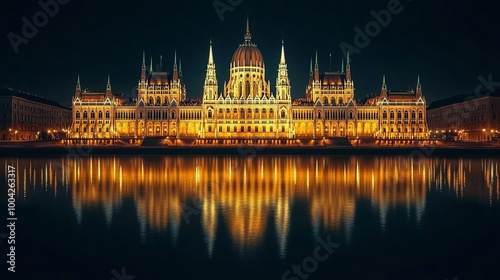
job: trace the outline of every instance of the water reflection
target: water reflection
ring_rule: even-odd
[[[17,167],[18,198],[28,200],[38,192],[44,192],[55,197],[62,195],[70,197],[79,224],[85,219],[84,210],[90,208],[101,208],[107,225],[112,222],[114,212],[119,210],[124,199],[132,199],[135,204],[141,239],[147,239],[147,232],[167,230],[172,233],[172,242],[176,243],[181,230],[193,222],[201,223],[208,255],[212,256],[220,225],[224,224],[235,248],[243,252],[262,245],[266,231],[274,230],[280,256],[285,257],[292,218],[292,207],[296,202],[306,205],[315,237],[321,230],[342,231],[349,244],[356,215],[356,205],[360,200],[369,201],[372,208],[378,215],[378,222],[382,231],[386,226],[387,214],[392,208],[406,209],[408,219],[420,224],[426,208],[426,199],[429,191],[446,192],[460,199],[470,199],[491,206],[499,203],[498,159],[456,159],[436,158],[410,159],[406,157],[291,157],[91,157],[80,159],[17,159],[4,161]]]

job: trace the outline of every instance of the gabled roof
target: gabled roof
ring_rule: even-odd
[[[446,106],[476,99],[487,96],[496,97],[500,97],[500,89],[494,89],[494,91],[492,92],[485,90],[478,93],[461,94],[448,97],[438,100],[432,102],[427,108],[427,110],[437,109],[438,108]]]
[[[51,100],[38,96],[19,91],[14,91],[13,89],[7,88],[1,88],[0,91],[0,97],[8,97],[13,96],[40,103],[65,109],[70,110],[70,109],[59,104],[58,102]]]

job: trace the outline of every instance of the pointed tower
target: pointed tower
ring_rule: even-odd
[[[80,77],[78,73],[76,87],[75,92],[75,96],[77,97],[81,97],[81,92]]]
[[[342,58],[341,63],[341,73],[344,73],[344,61]]]
[[[379,95],[383,98],[387,98],[387,91],[386,80],[385,75],[384,73],[383,78],[381,91],[381,95]]]
[[[106,97],[110,98],[111,100],[112,96],[112,90],[110,81],[110,77],[108,73],[108,76],[106,90]]]
[[[177,64],[177,54],[175,49],[174,53],[174,57],[173,74],[173,80],[176,81],[179,79],[179,74]]]
[[[206,76],[204,84],[204,90],[203,101],[216,101],[217,97],[218,88],[217,83],[216,73],[216,69],[213,57],[212,42],[210,39],[209,54],[208,61],[207,65]]]
[[[141,72],[141,82],[144,82],[146,78],[146,68],[145,53],[143,49],[142,61]]]
[[[149,74],[152,74],[153,70],[153,60],[151,55],[150,60],[150,65]]]
[[[316,49],[315,61],[314,72],[314,79],[315,81],[319,81],[319,72],[318,57],[318,53]]]
[[[182,62],[180,57],[179,60],[179,77],[182,78]]]
[[[422,90],[420,82],[420,77],[418,74],[417,79],[416,92],[416,96],[417,98],[422,97]]]
[[[350,59],[350,53],[348,49],[346,57],[346,79],[347,81],[351,81],[352,80],[351,76]]]
[[[280,63],[278,69],[278,73],[276,81],[276,94],[277,100],[282,101],[287,101],[289,104],[291,101],[290,86],[290,82],[289,80],[287,66],[285,56],[284,42],[282,39],[281,54]]]

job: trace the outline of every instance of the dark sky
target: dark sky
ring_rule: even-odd
[[[104,91],[109,72],[115,94],[133,95],[140,73],[142,50],[157,63],[161,54],[165,69],[171,72],[175,48],[182,59],[183,72],[189,97],[201,98],[208,53],[209,40],[213,39],[214,53],[220,91],[229,74],[229,63],[234,51],[243,40],[246,17],[249,16],[253,40],[262,52],[266,65],[266,79],[271,80],[273,93],[279,59],[281,39],[285,40],[286,55],[292,84],[292,98],[303,97],[309,71],[309,61],[317,48],[319,55],[320,71],[329,70],[329,53],[332,53],[332,70],[340,69],[342,53],[339,45],[344,42],[354,46],[355,26],[363,30],[373,18],[371,11],[385,10],[391,1],[354,0],[310,1],[219,0],[223,3],[240,3],[224,13],[221,21],[213,5],[214,0],[198,1],[93,1],[71,0],[66,4],[59,4],[59,11],[24,44],[19,44],[17,55],[9,40],[9,32],[22,36],[23,16],[33,23],[33,15],[43,10],[35,0],[9,1],[3,3],[2,13],[0,61],[1,65],[0,86],[7,86],[47,97],[69,107],[78,72],[81,77],[82,87],[97,91]],[[492,75],[492,81],[500,81],[500,36],[499,25],[500,11],[493,1],[433,1],[401,0],[402,12],[393,15],[388,25],[380,30],[360,52],[352,55],[351,69],[358,99],[372,92],[378,93],[381,85],[382,75],[386,74],[389,89],[396,90],[413,88],[420,73],[424,94],[429,101],[455,94],[473,92],[479,82],[478,77]]]

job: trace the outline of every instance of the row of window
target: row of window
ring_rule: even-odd
[[[238,127],[234,125],[232,131],[231,131],[231,127],[227,126],[226,126],[226,132],[254,132],[259,132],[259,126],[254,126],[252,130],[252,126],[247,126],[245,131],[245,127],[243,126],[240,127],[238,131]],[[223,126],[218,126],[218,131],[222,133],[223,131]],[[267,132],[267,128],[266,126],[262,126],[262,132]],[[274,132],[274,128],[273,126],[269,126],[269,132]],[[281,128],[281,132],[285,132],[286,130],[285,126],[282,126]],[[212,126],[208,126],[208,132],[211,133],[212,131]]]
[[[395,111],[393,110],[391,110],[389,114],[389,116],[391,120],[395,119]],[[397,119],[402,119],[402,114],[401,110],[398,110],[397,113]],[[415,119],[416,117],[416,112],[417,111],[413,110],[411,112],[411,119]],[[418,112],[418,117],[419,119],[423,119],[423,112],[424,111],[420,110]],[[405,110],[404,113],[404,119],[408,119],[409,118],[409,114],[408,110]],[[382,115],[382,119],[387,119],[387,112],[388,111],[384,110]]]
[[[274,109],[269,109],[269,116],[267,109],[263,108],[265,109],[259,110],[258,108],[253,110],[252,109],[248,109],[246,110],[247,114],[245,116],[245,109],[240,109],[239,112],[240,113],[238,116],[238,109],[235,108],[232,110],[233,114],[232,118],[251,118],[253,113],[255,118],[273,118],[275,117],[274,113]],[[225,113],[225,117],[227,118],[231,118],[231,109],[227,108],[226,107]],[[224,115],[224,110],[220,107],[218,117],[223,119]],[[207,113],[207,118],[212,118],[213,116],[213,110],[209,109]],[[281,110],[280,115],[281,118],[286,118],[286,110]]]
[[[87,131],[87,127],[83,127],[82,130],[83,133],[86,133]],[[76,127],[75,130],[76,133],[79,133],[80,132],[80,128],[78,127]],[[90,130],[91,133],[95,132],[94,127],[91,127]],[[98,131],[100,133],[104,131],[102,131],[102,127],[99,127],[97,133]],[[109,133],[109,127],[106,127],[105,130],[105,132]]]

